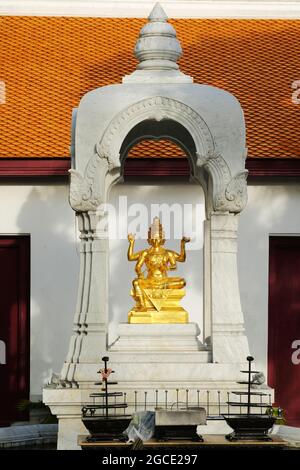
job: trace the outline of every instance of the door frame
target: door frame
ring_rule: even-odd
[[[279,328],[278,323],[278,316],[271,318],[271,283],[274,282],[275,270],[275,257],[272,257],[272,249],[279,246],[285,247],[289,244],[293,244],[296,239],[297,246],[300,246],[300,234],[269,234],[269,267],[268,276],[269,274],[268,283],[268,340],[267,355],[268,385],[274,389],[275,395],[275,405],[276,403],[276,387],[278,378],[277,373],[277,369],[272,359],[275,358],[276,352],[278,348],[278,332]]]
[[[18,270],[18,276],[19,280],[18,285],[19,290],[18,295],[19,300],[18,311],[18,326],[17,331],[18,339],[18,356],[17,354],[18,384],[17,395],[22,399],[29,399],[30,395],[30,310],[31,286],[31,241],[30,234],[0,234],[0,247],[12,247],[17,246],[19,255]],[[15,420],[28,420],[28,412],[19,412],[16,409]],[[1,416],[0,423],[1,425]]]

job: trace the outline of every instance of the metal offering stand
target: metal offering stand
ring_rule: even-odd
[[[248,376],[246,381],[241,381],[236,383],[243,385],[247,385],[247,390],[243,391],[234,391],[233,394],[240,397],[240,401],[228,401],[227,403],[229,407],[233,407],[246,408],[247,412],[238,414],[234,413],[222,414],[227,423],[234,431],[226,436],[226,439],[230,441],[247,440],[253,440],[270,441],[272,440],[268,433],[276,421],[276,418],[267,414],[262,414],[263,408],[268,409],[270,408],[270,404],[262,402],[262,397],[266,396],[266,393],[251,389],[251,385],[255,384],[251,375],[259,372],[251,369],[251,364],[254,359],[251,355],[247,357],[248,365],[248,370],[240,371]],[[260,398],[260,402],[253,402],[251,398],[255,396]],[[242,402],[242,397],[246,395],[246,401]],[[257,411],[253,413],[252,411],[253,407]],[[260,409],[260,413],[256,412]]]
[[[98,386],[102,385],[101,392],[95,392],[90,394],[90,396],[93,400],[93,404],[87,404],[82,407],[82,420],[85,426],[91,435],[87,437],[87,442],[91,442],[111,440],[118,440],[122,441],[127,439],[123,432],[127,427],[131,419],[131,415],[125,414],[125,410],[128,406],[126,402],[126,394],[118,391],[112,392],[107,391],[110,385],[116,385],[117,382],[108,381],[108,377],[115,372],[108,367],[109,357],[103,357],[102,360],[104,363],[104,368],[98,371],[101,375],[102,381],[94,384]],[[122,397],[122,402],[118,402],[118,397]],[[123,413],[117,413],[117,410],[123,410]]]

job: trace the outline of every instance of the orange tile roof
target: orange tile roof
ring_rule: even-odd
[[[89,18],[54,17],[1,17],[0,22],[0,80],[6,83],[6,104],[0,104],[0,157],[69,157],[71,111],[86,92],[97,87],[121,81],[122,76],[134,70],[136,63],[132,51],[141,26],[145,23],[145,19]],[[299,44],[300,40],[300,20],[222,20],[179,19],[170,21],[175,26],[185,54],[180,61],[181,70],[193,76],[196,82],[210,84],[226,89],[239,99],[244,109],[247,127],[247,144],[250,157],[300,158],[299,134],[300,106],[291,102],[291,83],[300,78]],[[165,156],[173,156],[170,146],[170,152],[165,151]]]
[[[128,158],[166,158],[170,157],[175,158],[187,158],[184,150],[174,143],[167,140],[161,139],[157,141],[153,141],[155,140],[142,141],[137,144],[129,150],[128,155],[127,153]]]

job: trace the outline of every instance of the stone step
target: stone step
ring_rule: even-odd
[[[4,447],[17,446],[25,446],[31,444],[35,444],[56,442],[57,438],[58,428],[58,424],[36,424],[34,425],[31,424],[27,425],[22,425],[6,427],[0,428],[0,448]]]
[[[156,351],[160,352],[165,351],[173,352],[184,351],[199,351],[201,348],[201,344],[198,339],[200,332],[198,325],[196,323],[176,324],[132,324],[124,323],[119,325],[118,332],[119,337],[110,347],[110,351],[146,352],[148,353]]]
[[[108,351],[110,359],[110,363],[121,364],[127,364],[131,363],[142,364],[148,363],[165,364],[175,363],[180,364],[185,364],[183,363],[192,364],[207,363],[211,362],[211,351],[207,350],[201,350],[189,352],[185,351],[180,352],[176,351],[144,351],[137,354],[131,351],[120,350],[116,349],[112,349]],[[170,352],[172,353],[170,358]]]

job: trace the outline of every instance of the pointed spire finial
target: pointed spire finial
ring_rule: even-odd
[[[159,3],[156,3],[149,16],[148,21],[142,29],[135,47],[135,56],[140,62],[136,69],[140,70],[145,69],[165,70],[169,69],[178,70],[177,59],[182,55],[182,50],[179,42],[176,36],[176,32],[173,26],[167,22],[167,16]]]
[[[134,50],[135,56],[139,62],[137,66],[137,70],[129,76],[124,77],[123,82],[125,83],[136,81],[142,82],[145,81],[157,81],[161,80],[169,82],[172,81],[181,82],[191,82],[192,78],[180,73],[177,61],[182,53],[181,45],[176,36],[176,32],[173,26],[168,22],[168,18],[160,3],[156,3],[148,17],[148,22],[142,28]]]
[[[157,2],[150,13],[148,17],[148,20],[151,21],[166,21],[168,20],[168,16],[166,14],[164,10],[159,2]]]

